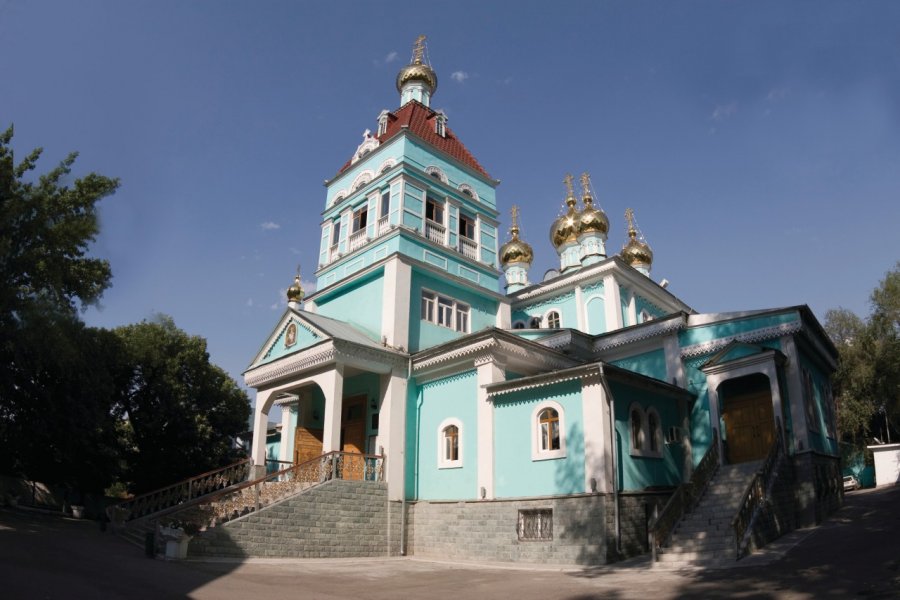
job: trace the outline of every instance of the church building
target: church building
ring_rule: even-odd
[[[446,114],[431,107],[439,82],[420,36],[409,63],[396,75],[399,107],[381,111],[345,164],[327,182],[321,218],[315,292],[305,296],[298,275],[287,293],[289,305],[262,344],[243,377],[256,394],[252,457],[259,475],[265,474],[267,425],[274,406],[281,409],[279,465],[300,465],[332,452],[365,455],[379,460],[378,479],[390,508],[389,553],[508,561],[597,564],[648,551],[676,490],[719,467],[750,464],[746,488],[760,471],[787,473],[788,493],[766,514],[787,515],[792,527],[814,523],[840,502],[840,468],[830,376],[836,367],[837,352],[806,305],[703,314],[654,279],[652,247],[640,232],[631,207],[605,213],[586,173],[577,178],[559,173],[564,213],[550,224],[549,239],[560,265],[543,276],[530,272],[535,250],[545,248],[519,231],[517,208],[498,205],[498,182],[451,129]],[[771,517],[748,515],[747,531]]]

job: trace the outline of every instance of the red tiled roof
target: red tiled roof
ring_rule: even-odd
[[[490,176],[452,131],[449,127],[445,127],[446,137],[441,137],[436,133],[434,119],[437,113],[431,109],[416,101],[410,101],[395,112],[388,115],[388,125],[385,133],[377,138],[382,145],[405,128],[432,146],[445,153],[489,179]],[[350,160],[339,170],[338,176],[351,166]]]

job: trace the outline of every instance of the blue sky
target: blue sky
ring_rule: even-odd
[[[842,306],[867,315],[869,292],[900,257],[900,2],[348,2],[30,1],[0,0],[0,126],[15,124],[17,153],[44,146],[43,171],[77,149],[76,175],[93,170],[122,179],[122,189],[101,204],[102,230],[93,252],[110,260],[115,277],[100,306],[84,315],[89,324],[112,327],[167,313],[186,331],[208,338],[212,359],[238,378],[284,310],[283,294],[300,262],[308,288],[314,279],[323,185],[350,156],[382,108],[398,108],[395,74],[409,59],[413,39],[424,32],[440,82],[432,104],[448,113],[449,124],[495,179],[506,229],[511,204],[522,206],[522,234],[536,249],[532,280],[558,263],[547,233],[563,202],[563,174],[590,171],[599,202],[611,219],[609,251],[619,250],[625,239],[624,209],[633,206],[640,227],[656,254],[652,277],[670,279],[670,290],[701,312],[753,309],[807,303],[822,320],[827,309]]]

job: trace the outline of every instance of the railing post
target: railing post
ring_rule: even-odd
[[[188,481],[188,499],[192,499],[193,497],[193,480]]]
[[[256,511],[258,512],[261,508],[259,483],[256,483],[254,486],[255,501]]]
[[[337,467],[338,455],[339,454],[335,453],[332,456],[332,468],[331,479],[333,480],[337,478]]]

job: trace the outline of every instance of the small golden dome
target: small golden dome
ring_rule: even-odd
[[[637,230],[634,224],[633,215],[633,211],[629,207],[625,214],[629,227],[628,233],[629,237],[628,241],[623,247],[620,255],[626,263],[633,267],[642,266],[651,266],[653,259],[653,253],[650,247],[647,243],[637,239]]]
[[[550,229],[550,241],[557,250],[565,243],[576,242],[579,234],[581,213],[575,207],[577,202],[572,187],[572,176],[568,173],[564,179],[567,189],[566,205],[568,206],[568,211],[553,222]]]
[[[301,286],[300,276],[299,274],[295,276],[293,284],[288,288],[287,293],[287,298],[288,302],[301,302],[304,296],[304,292]]]
[[[413,49],[412,62],[401,69],[397,76],[396,85],[398,92],[402,92],[402,87],[407,83],[411,81],[421,81],[429,86],[429,93],[433,94],[436,90],[438,82],[436,72],[425,62],[425,35],[418,37]]]
[[[501,266],[505,267],[512,264],[523,263],[531,265],[534,257],[532,247],[526,242],[519,238],[519,229],[517,221],[518,213],[518,207],[514,205],[512,208],[512,225],[510,229],[511,239],[502,245],[499,253]]]
[[[598,208],[593,205],[593,198],[590,191],[590,177],[588,173],[583,173],[581,177],[581,181],[583,189],[582,201],[584,205],[579,224],[579,234],[596,233],[607,234],[609,230],[609,222],[608,218],[603,210]]]

